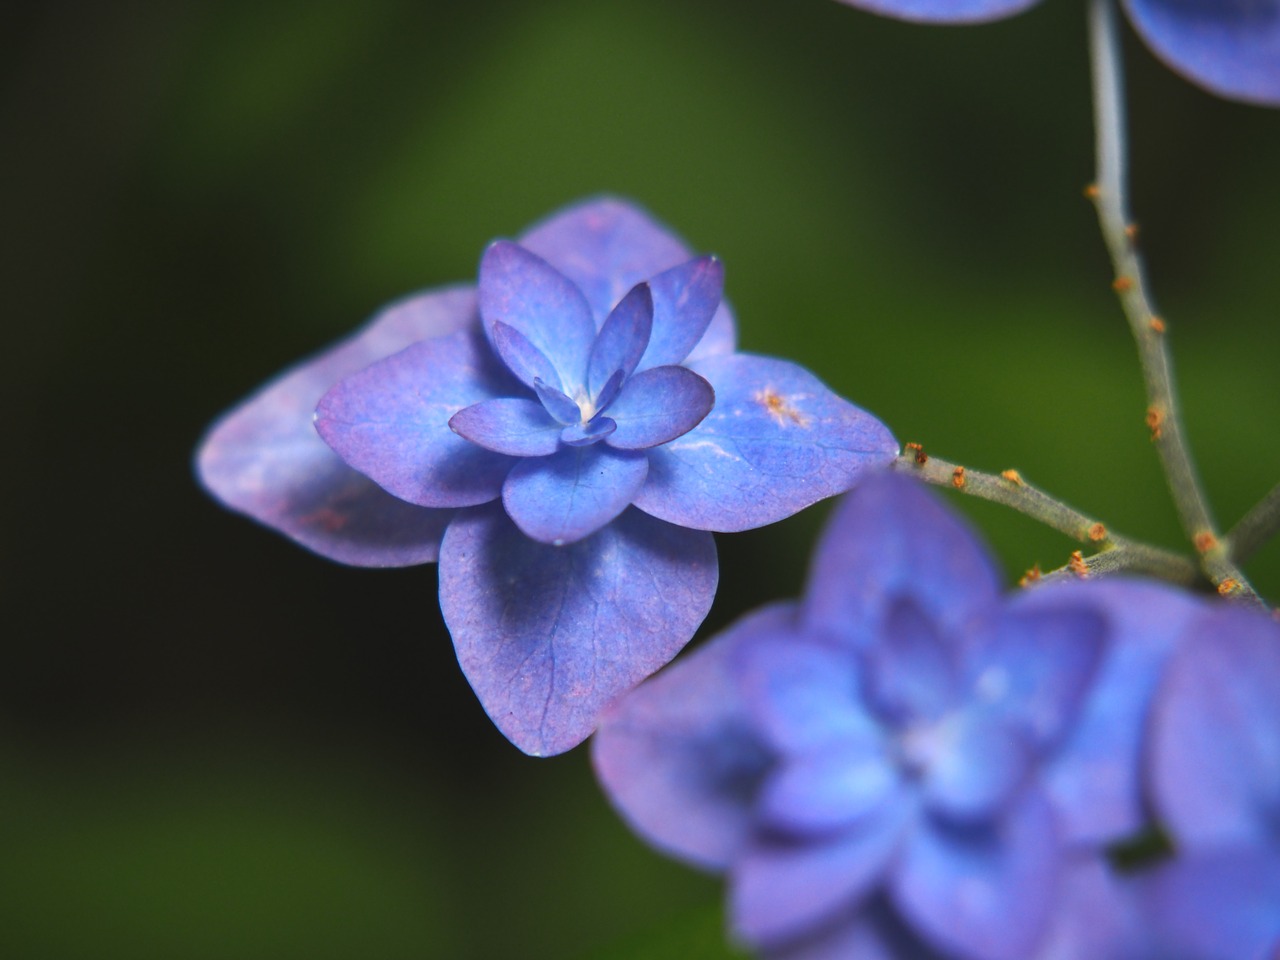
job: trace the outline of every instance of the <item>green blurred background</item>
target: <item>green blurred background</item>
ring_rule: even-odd
[[[987,28],[913,28],[819,0],[555,0],[157,3],[10,3],[0,15],[0,192],[5,364],[0,581],[7,626],[0,686],[0,956],[7,958],[634,958],[719,956],[718,883],[650,853],[615,819],[593,784],[585,750],[545,762],[523,758],[494,731],[461,678],[438,613],[434,567],[385,572],[340,569],[219,508],[195,487],[189,461],[206,423],[279,369],[347,332],[380,304],[411,290],[471,278],[482,246],[581,196],[607,191],[636,199],[702,250],[722,255],[744,349],[796,358],[908,439],[979,469],[1013,468],[1124,532],[1177,547],[1179,534],[1144,427],[1141,382],[1090,207],[1080,196],[1093,165],[1081,2],[1057,0]],[[1158,300],[1169,322],[1190,434],[1220,521],[1228,526],[1279,478],[1280,113],[1219,102],[1166,71],[1130,36],[1134,202]],[[823,507],[765,530],[721,539],[723,587],[702,637],[762,600],[796,593]],[[1013,578],[1030,565],[1060,566],[1074,545],[1016,515],[965,501]],[[1273,543],[1248,568],[1265,593],[1280,598],[1280,552]]]

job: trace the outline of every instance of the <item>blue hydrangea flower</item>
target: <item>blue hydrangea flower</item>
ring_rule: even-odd
[[[1273,106],[1280,105],[1280,4],[1273,0],[1123,0],[1130,20],[1152,50],[1172,69],[1201,86],[1224,97]],[[1039,0],[840,0],[846,4],[880,14],[915,21],[935,23],[963,23],[988,21],[1016,14],[1035,4]]]
[[[1171,838],[1177,855],[1134,880],[1145,926],[1158,933],[1158,946],[1149,955],[1166,960],[1215,960],[1219,958],[1273,958],[1280,949],[1280,624],[1251,610],[1223,606],[1197,619],[1167,667],[1153,704],[1148,773],[1152,805]]]
[[[881,422],[837,396],[804,369],[785,361],[735,352],[734,320],[721,300],[723,269],[713,256],[694,257],[677,238],[630,204],[604,198],[580,203],[537,225],[515,242],[497,241],[482,256],[478,286],[432,290],[388,307],[356,335],[272,382],[213,426],[197,456],[200,479],[217,498],[333,560],[367,567],[439,562],[440,604],[463,670],[493,721],[521,750],[540,755],[562,752],[589,736],[603,707],[672,658],[703,621],[717,586],[717,561],[711,531],[737,531],[770,523],[848,488],[865,468],[891,462],[898,445]]]
[[[595,740],[594,759],[601,784],[632,827],[662,850],[729,875],[731,922],[737,938],[774,960],[962,957],[971,960],[1024,960],[1096,955],[1131,932],[1127,917],[1114,909],[1110,876],[1100,863],[1097,847],[1142,825],[1141,736],[1157,674],[1186,624],[1203,606],[1162,585],[1116,581],[1002,596],[993,563],[969,530],[909,478],[890,474],[870,476],[838,507],[817,550],[803,599],[760,609],[638,689],[609,710]]]

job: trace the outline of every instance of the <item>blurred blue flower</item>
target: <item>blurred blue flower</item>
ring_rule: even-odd
[[[866,477],[837,509],[817,549],[804,597],[757,611],[625,698],[606,714],[593,749],[598,776],[617,809],[640,834],[668,853],[729,874],[731,923],[738,939],[776,960],[956,957],[1001,960],[1097,955],[1131,934],[1128,920],[1111,902],[1112,879],[1099,860],[1099,845],[1141,826],[1140,741],[1152,688],[1175,637],[1202,606],[1169,588],[1143,583],[1080,584],[1003,597],[993,563],[971,532],[911,480],[887,473]],[[1072,781],[1115,774],[1116,780],[1094,789]],[[1132,645],[1137,656],[1114,655]]]
[[[1275,0],[1122,0],[1132,23],[1156,55],[1175,71],[1208,90],[1228,98],[1272,106],[1280,105],[1280,3]],[[840,0],[846,4],[880,14],[915,21],[935,23],[961,23],[986,21],[1013,15],[1035,4],[1039,0]]]
[[[494,242],[482,257],[478,288],[456,287],[423,293],[387,308],[353,337],[272,382],[213,426],[198,454],[198,474],[213,496],[332,559],[365,567],[440,562],[440,603],[464,672],[493,721],[519,748],[538,755],[562,752],[589,736],[603,707],[675,656],[706,615],[715,591],[718,567],[711,531],[737,531],[770,523],[848,488],[865,468],[891,462],[898,447],[884,424],[835,395],[806,370],[785,361],[735,352],[734,320],[721,299],[723,268],[714,257],[692,257],[681,242],[632,205],[603,198],[578,204],[537,225],[519,240]]]

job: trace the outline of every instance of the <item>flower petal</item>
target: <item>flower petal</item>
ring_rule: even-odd
[[[1259,613],[1232,607],[1219,607],[1199,618],[1169,663],[1153,706],[1149,778],[1154,806],[1179,847],[1203,847],[1231,843],[1270,843],[1280,857],[1280,625]]]
[[[584,387],[587,362],[596,332],[590,308],[582,293],[571,281],[540,257],[510,241],[497,241],[488,247],[481,259],[478,294],[480,311],[486,336],[492,337],[495,322],[501,321],[521,334],[549,360],[559,374],[560,386],[572,396]]]
[[[995,563],[970,527],[915,481],[896,474],[870,474],[835,508],[815,551],[803,604],[805,621],[860,649],[878,640],[899,598],[909,598],[943,638],[960,636],[970,622],[998,600],[1000,586]]]
[[[820,751],[836,743],[862,743],[875,750],[883,741],[882,728],[864,708],[860,698],[858,663],[848,652],[812,640],[793,626],[771,638],[762,638],[740,650],[738,668],[741,683],[753,720],[767,742],[781,753],[804,753]]]
[[[1271,106],[1280,105],[1280,8],[1275,3],[1250,0],[1125,0],[1125,7],[1134,26],[1151,48],[1168,66],[1194,82],[1221,96]]]
[[[460,513],[445,534],[440,557],[440,603],[464,673],[492,721],[522,751],[539,756],[561,753],[590,735],[602,711],[633,686],[670,660],[693,634],[710,608],[718,576],[712,536],[675,527],[631,510],[595,536],[566,547],[554,547],[527,539],[495,505]]]
[[[785,759],[764,784],[758,806],[763,826],[798,837],[819,835],[854,826],[874,813],[896,793],[899,783],[898,772],[881,745],[855,740],[834,743],[820,750]]]
[[[223,417],[209,430],[196,455],[196,471],[203,486],[223,504],[287,535],[304,546],[334,561],[361,566],[401,566],[435,561],[444,528],[453,515],[451,510],[428,510],[402,502],[344,463],[318,435],[312,421],[317,400],[339,379],[418,340],[447,335],[476,321],[475,294],[471,287],[451,287],[411,297],[384,309],[358,333],[281,375]]]
[[[1136,878],[1138,897],[1147,926],[1161,944],[1157,951],[1149,955],[1164,960],[1274,960],[1280,941],[1280,857],[1274,848],[1225,846],[1212,851],[1183,854]]]
[[[1033,5],[1039,0],[840,0],[848,5],[874,13],[910,21],[938,23],[974,23],[997,19],[1013,15]]]
[[[672,232],[652,219],[646,212],[631,203],[608,197],[587,200],[566,208],[526,232],[519,240],[522,246],[543,258],[572,281],[587,298],[598,328],[612,309],[634,286],[688,260],[690,251]]]
[[[819,500],[848,489],[866,469],[891,463],[898,447],[887,429],[875,418],[830,392],[818,379],[797,365],[770,358],[738,354],[702,360],[689,366],[713,385],[716,401],[714,409],[693,431],[651,452],[650,476],[635,504],[655,516],[692,528],[725,531],[739,531],[775,522]]]
[[[697,374],[681,366],[663,366],[651,368],[636,374],[627,381],[608,410],[609,415],[618,423],[618,429],[608,440],[609,445],[622,449],[643,449],[661,445],[686,434],[705,418],[715,405],[715,394],[710,384]]]
[[[936,741],[931,744],[932,760],[924,771],[924,791],[930,810],[950,820],[968,822],[991,818],[1001,812],[1001,807],[1023,784],[1036,758],[1031,744],[1004,720],[985,711],[969,709],[955,712],[929,733]]]
[[[460,409],[493,397],[506,388],[517,389],[474,328],[450,336],[419,342],[338,382],[319,400],[314,427],[344,461],[401,499],[428,507],[462,507],[495,500],[513,460],[467,441],[449,429],[449,421]]]
[[[995,960],[1025,960],[1046,930],[1057,895],[1061,858],[1055,822],[1047,802],[1037,792],[1028,792],[1009,815],[989,829],[945,827],[927,819],[915,830],[893,872],[890,891],[894,901],[914,928],[944,952]]]
[[[790,629],[795,604],[771,605],[749,614],[624,697],[605,714],[593,741],[593,759],[597,776],[607,796],[632,829],[658,848],[695,864],[713,869],[726,868],[753,830],[755,799],[762,779],[772,763],[772,753],[753,730],[733,664],[741,649]]]
[[[549,359],[521,333],[513,327],[499,320],[492,323],[489,332],[490,342],[503,363],[514,376],[531,389],[536,389],[536,384],[540,381],[559,391],[562,386],[559,374]]]
[[[449,420],[449,427],[464,438],[489,450],[510,456],[527,457],[546,456],[556,451],[563,426],[550,416],[542,404],[532,400],[521,398],[497,398],[483,401],[462,409]]]
[[[1038,749],[1043,749],[1066,733],[1095,677],[1111,637],[1108,620],[1088,606],[1063,603],[1051,608],[1046,603],[1030,610],[1015,599],[974,633],[976,639],[969,653],[967,672],[972,698],[984,708],[1020,726]]]
[[[712,256],[703,256],[665,271],[650,280],[654,306],[652,335],[638,369],[682,363],[702,339],[717,312],[723,292],[724,270],[721,261]]]
[[[1043,587],[1020,596],[1017,604],[1025,610],[1065,602],[1087,604],[1107,617],[1112,626],[1112,636],[1087,696],[1043,777],[1068,842],[1099,846],[1138,832],[1148,820],[1142,775],[1149,707],[1165,665],[1193,619],[1206,609],[1206,602],[1188,592],[1152,582],[1111,579]],[[1063,593],[1073,595],[1069,601],[1058,599]]]
[[[592,347],[588,367],[587,388],[590,396],[597,399],[597,408],[603,408],[609,402],[601,397],[601,393],[609,382],[621,372],[620,380],[625,380],[635,369],[649,342],[654,313],[654,302],[648,285],[642,283],[633,288],[609,314]]]
[[[764,960],[955,960],[936,952],[920,941],[895,913],[882,895],[872,895],[865,905],[799,940],[768,950],[763,954]]]
[[[598,415],[585,424],[579,423],[565,426],[560,434],[561,441],[569,446],[585,446],[595,443],[608,436],[616,430],[617,423],[608,417]]]
[[[533,385],[542,406],[547,414],[562,425],[576,424],[581,422],[581,410],[576,402],[562,392],[540,378],[535,378]]]
[[[879,635],[866,647],[864,661],[867,668],[867,696],[877,713],[898,725],[933,720],[954,705],[958,691],[958,667],[953,646],[946,643],[932,620],[909,595],[888,598]]]
[[[644,481],[648,466],[645,454],[611,450],[605,444],[566,447],[549,457],[519,460],[510,472],[502,491],[504,505],[512,518],[525,534],[543,543],[561,545],[579,540],[599,530],[624,511]]]
[[[792,939],[840,914],[850,912],[880,883],[903,838],[905,824],[914,811],[914,804],[906,796],[881,804],[875,815],[834,837],[812,842],[789,842],[763,837],[748,847],[731,868],[729,896],[730,923],[735,934],[746,943],[759,947]]]

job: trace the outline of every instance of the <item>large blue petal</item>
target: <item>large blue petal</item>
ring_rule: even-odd
[[[729,897],[730,923],[735,934],[747,944],[766,947],[795,938],[841,914],[851,912],[879,885],[903,841],[904,829],[916,810],[908,796],[883,804],[872,817],[859,822],[855,828],[813,842],[791,842],[772,837],[759,837],[736,859],[731,869]]]
[[[596,773],[608,797],[631,827],[655,846],[685,860],[717,870],[728,866],[753,830],[754,807],[760,783],[773,762],[771,751],[754,731],[733,665],[742,649],[790,630],[795,604],[786,603],[766,607],[749,614],[623,698],[604,715],[592,744]]]
[[[1273,0],[1124,0],[1134,26],[1158,56],[1173,69],[1207,89],[1225,97],[1272,106],[1280,105],[1280,5]]]
[[[736,353],[688,364],[714,387],[715,408],[693,431],[651,452],[651,472],[635,504],[647,512],[683,526],[720,531],[739,531],[775,522],[815,502],[848,489],[869,468],[888,465],[897,454],[897,445],[887,428],[876,419],[831,392],[815,377],[795,363]]]
[[[895,903],[920,934],[945,952],[994,960],[1026,960],[1047,928],[1053,907],[1058,903],[1059,874],[1062,860],[1056,826],[1047,801],[1034,791],[1028,792],[1010,814],[987,829],[946,827],[935,821],[925,821],[915,830],[892,874],[891,893]]]
[[[654,303],[653,332],[639,369],[682,363],[702,339],[717,312],[722,296],[724,275],[723,264],[713,256],[705,256],[665,271],[650,280]]]
[[[651,368],[636,374],[628,380],[607,412],[617,422],[617,429],[608,439],[609,445],[622,449],[644,449],[661,445],[684,435],[697,426],[714,407],[716,393],[707,381],[692,371],[680,366],[663,366]]]
[[[1201,616],[1169,663],[1154,704],[1149,779],[1156,809],[1181,848],[1252,842],[1271,845],[1280,858],[1280,624],[1257,612],[1226,606]]]
[[[674,527],[632,510],[593,537],[563,548],[528,540],[495,505],[460,513],[445,533],[440,556],[440,604],[463,670],[492,721],[518,748],[541,757],[566,751],[590,735],[602,711],[628,690],[670,660],[690,638],[709,610],[717,582],[715,547],[711,535]]]
[[[359,332],[280,376],[213,424],[197,452],[196,471],[205,488],[227,506],[283,533],[308,548],[334,561],[361,566],[400,566],[435,561],[440,538],[453,511],[422,509],[399,500],[344,463],[318,435],[312,421],[317,400],[338,380],[419,340],[447,335],[477,322],[474,288],[454,286],[411,297],[382,310]]]
[[[644,481],[648,466],[645,454],[612,450],[600,442],[592,445],[567,447],[548,457],[519,460],[510,472],[502,491],[504,505],[514,521],[528,536],[545,543],[559,545],[577,541],[599,530],[625,510]]]
[[[549,360],[558,372],[561,388],[572,396],[584,388],[588,358],[596,331],[590,308],[582,293],[571,281],[540,257],[509,241],[497,241],[489,246],[481,259],[478,291],[479,307],[486,335],[492,339],[494,323],[502,322],[521,334]]]
[[[892,473],[870,475],[834,510],[815,551],[803,606],[806,621],[860,648],[879,641],[900,598],[909,598],[935,626],[941,639],[959,637],[976,617],[994,604],[999,596],[999,580],[993,559],[969,526],[915,481]]]
[[[1111,624],[1111,638],[1089,691],[1043,778],[1069,842],[1100,846],[1140,831],[1148,819],[1141,776],[1149,706],[1168,658],[1177,647],[1190,622],[1206,609],[1207,603],[1189,592],[1153,582],[1111,579],[1046,586],[1020,595],[1016,604],[1027,610],[1064,603],[1086,605],[1104,614]]]
[[[497,398],[483,401],[462,409],[449,420],[450,429],[466,439],[496,453],[522,457],[546,456],[557,451],[563,425],[552,418],[541,403],[526,398]]]
[[[344,461],[401,499],[428,507],[462,507],[496,499],[513,461],[506,456],[488,451],[458,436],[448,426],[453,415],[465,407],[493,397],[513,384],[475,328],[448,336],[419,342],[342,380],[322,397],[316,411],[316,430]]]
[[[987,21],[1005,17],[1021,12],[1039,0],[840,0],[846,4],[875,13],[911,21],[935,23],[970,23]]]
[[[588,367],[587,387],[589,395],[596,399],[599,407],[605,406],[609,400],[601,395],[605,387],[620,373],[620,380],[625,380],[635,369],[649,342],[653,319],[653,299],[647,284],[640,284],[631,290],[608,316],[591,349]]]

